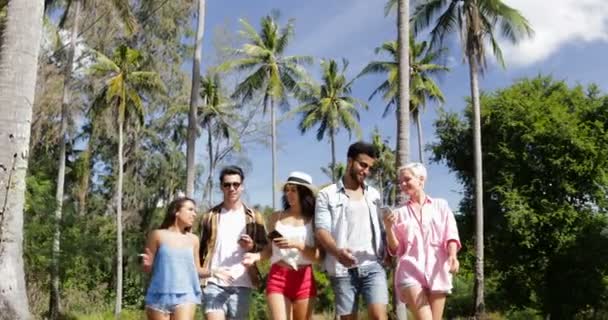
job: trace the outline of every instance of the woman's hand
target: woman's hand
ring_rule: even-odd
[[[273,241],[276,246],[282,249],[296,248],[297,249],[301,251],[305,250],[305,243],[300,241],[295,241],[282,237],[278,237],[280,238],[275,238]]]
[[[459,262],[456,256],[457,255],[451,255],[449,256],[447,261],[449,266],[449,272],[453,274],[456,274],[459,270]]]
[[[144,272],[148,273],[152,271],[153,260],[152,259],[152,253],[149,248],[145,248],[145,252],[144,254],[140,254],[137,256],[141,257],[141,265]]]
[[[397,216],[395,212],[393,210],[392,212],[383,216],[383,219],[385,227],[387,230],[392,229],[392,227],[395,223],[397,220]]]

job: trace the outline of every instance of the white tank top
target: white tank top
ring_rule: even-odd
[[[306,246],[314,246],[314,236],[312,226],[312,220],[304,225],[300,226],[295,226],[283,224],[280,220],[275,223],[275,229],[283,235],[286,239],[297,241],[303,241]],[[297,248],[281,249],[272,242],[272,248],[271,265],[281,260],[296,269],[300,265],[309,265],[313,263],[310,259],[306,258]]]

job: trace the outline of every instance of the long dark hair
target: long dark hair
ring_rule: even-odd
[[[297,184],[293,184],[296,188],[300,204],[302,216],[306,218],[311,218],[314,216],[315,208],[315,197],[312,191],[306,187]],[[282,200],[283,208],[284,210],[288,210],[290,207],[289,203],[286,197],[285,192],[283,192]]]
[[[163,221],[160,226],[160,229],[167,229],[174,224],[176,219],[176,215],[187,202],[191,202],[196,206],[196,202],[192,199],[188,197],[179,197],[170,203],[167,208],[166,214]],[[187,231],[189,231],[189,227]]]

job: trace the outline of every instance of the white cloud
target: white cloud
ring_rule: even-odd
[[[566,44],[601,41],[608,41],[608,1],[604,0],[503,0],[506,4],[519,10],[529,21],[535,32],[534,38],[524,40],[515,46],[505,42],[501,43],[506,63],[511,66],[525,66],[541,61],[557,51]]]

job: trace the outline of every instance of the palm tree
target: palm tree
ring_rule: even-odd
[[[398,72],[396,75],[399,81],[397,82],[399,99],[396,102],[397,106],[397,157],[396,161],[397,167],[406,163],[409,159],[409,112],[400,107],[400,102],[409,100],[410,89],[409,86],[409,76],[410,68],[408,64],[409,51],[410,49],[408,46],[410,42],[406,38],[410,34],[409,27],[409,0],[388,0],[384,8],[385,15],[388,15],[396,6],[397,10],[397,29],[398,37],[397,41],[398,45],[397,55],[398,67]]]
[[[409,0],[397,0],[397,12],[398,56],[399,67],[398,78],[399,94],[397,113],[397,157],[396,161],[397,167],[406,163],[409,161],[409,110],[402,106],[409,106],[410,92],[410,85],[409,46]]]
[[[331,147],[331,171],[335,173],[336,162],[335,141],[336,135],[341,127],[345,128],[350,135],[353,130],[356,134],[357,138],[361,138],[361,129],[359,125],[359,114],[356,107],[367,108],[367,105],[362,101],[351,96],[351,82],[347,82],[346,78],[344,74],[348,65],[347,61],[343,60],[341,69],[336,61],[331,59],[321,63],[323,71],[322,82],[320,86],[309,85],[303,90],[301,98],[303,105],[295,110],[302,113],[302,118],[299,124],[299,128],[303,134],[313,127],[318,125],[316,138],[320,141],[327,135],[330,141]],[[334,184],[339,177],[335,175],[331,177]]]
[[[70,34],[70,43],[67,49],[67,54],[66,61],[63,66],[63,88],[61,112],[58,169],[57,175],[55,217],[51,267],[51,288],[49,304],[49,315],[50,319],[57,319],[61,311],[59,281],[59,261],[60,249],[61,227],[63,204],[66,160],[66,145],[69,140],[67,132],[70,119],[70,87],[74,62],[78,33],[80,25],[81,11],[83,4],[87,4],[87,0],[69,0],[65,3],[65,8],[59,22],[59,27],[64,28],[69,14],[73,16]],[[132,15],[127,0],[114,0],[112,3],[115,12],[119,13],[121,20],[125,25],[129,33],[133,32],[135,28],[135,21]],[[45,8],[58,6],[64,4],[57,0],[45,0]],[[62,46],[58,51],[64,50]]]
[[[390,205],[395,204],[396,188],[396,184],[394,183],[397,179],[397,169],[395,166],[395,155],[394,150],[390,148],[387,140],[382,138],[378,129],[376,127],[372,133],[372,143],[379,152],[379,157],[374,163],[374,165],[371,169],[371,175],[379,189],[380,193],[383,197],[383,203]]]
[[[471,97],[473,108],[473,124],[475,179],[476,237],[475,296],[475,313],[478,318],[484,314],[483,236],[483,194],[481,132],[479,85],[478,77],[486,67],[486,43],[490,43],[494,55],[500,64],[504,67],[504,62],[501,50],[495,35],[497,31],[505,38],[515,44],[525,36],[531,36],[533,32],[527,20],[521,15],[519,11],[508,6],[499,0],[462,0],[458,1],[440,0],[427,0],[416,8],[413,17],[414,31],[419,32],[427,27],[431,26],[431,47],[442,44],[443,40],[452,33],[458,33],[469,66]]]
[[[273,208],[276,208],[276,172],[277,168],[276,153],[276,130],[275,109],[277,105],[286,107],[288,93],[296,91],[301,80],[307,78],[301,64],[312,64],[312,58],[304,56],[285,56],[284,54],[293,36],[294,30],[293,20],[289,21],[284,27],[280,28],[277,22],[278,18],[278,12],[261,18],[261,29],[259,34],[246,20],[239,20],[243,28],[241,34],[249,41],[240,48],[233,52],[240,57],[235,60],[226,62],[219,67],[220,71],[231,69],[242,71],[255,70],[236,87],[233,97],[242,99],[244,103],[253,99],[255,93],[261,93],[263,100],[263,113],[270,111],[271,134],[272,172],[272,198]]]
[[[432,76],[442,72],[450,71],[445,65],[435,63],[445,50],[441,49],[436,51],[427,50],[427,41],[416,43],[413,36],[410,36],[410,111],[416,123],[418,141],[419,161],[424,163],[423,148],[424,144],[420,116],[428,101],[435,101],[443,103],[445,99],[442,92],[439,87],[433,79]]]
[[[32,106],[34,100],[38,61],[42,28],[44,1],[40,0],[30,1],[8,1],[7,16],[4,27],[3,42],[0,53],[0,135],[3,146],[0,150],[0,216],[0,272],[3,276],[0,282],[0,319],[29,319],[28,300],[26,292],[23,258],[23,213],[25,198],[25,182],[28,160]]]
[[[187,146],[187,163],[186,196],[191,197],[194,191],[195,179],[195,153],[196,139],[198,135],[198,125],[197,114],[199,106],[198,103],[200,80],[200,64],[202,57],[202,46],[204,33],[205,11],[205,0],[198,0],[198,15],[196,31],[195,46],[192,70],[192,83],[190,99],[190,105],[188,117]]]
[[[142,98],[142,94],[156,90],[162,90],[164,87],[158,74],[152,71],[142,71],[143,55],[138,51],[121,44],[115,51],[111,59],[101,53],[97,53],[97,62],[91,67],[91,71],[94,76],[99,76],[105,79],[105,84],[94,101],[93,108],[98,110],[111,109],[116,119],[118,134],[118,170],[116,198],[117,226],[117,274],[115,316],[119,318],[122,306],[122,273],[123,269],[122,248],[122,199],[123,177],[123,136],[124,126],[130,122],[143,123],[144,105]]]
[[[81,0],[75,0],[74,19],[72,26],[70,45],[67,54],[67,60],[64,66],[64,73],[63,90],[61,112],[60,130],[59,153],[56,192],[55,200],[56,204],[55,209],[55,214],[51,269],[51,288],[49,304],[49,315],[50,319],[57,319],[61,312],[60,294],[59,263],[62,213],[63,208],[64,188],[66,161],[66,146],[69,138],[67,134],[69,118],[70,90],[70,83],[74,62],[81,7]]]
[[[410,36],[409,42],[410,54],[410,100],[409,109],[417,125],[417,130],[419,150],[419,159],[423,163],[423,147],[422,130],[420,120],[420,113],[428,101],[435,101],[443,102],[444,98],[443,94],[435,82],[432,77],[438,73],[448,71],[448,68],[440,64],[434,63],[442,54],[444,50],[429,51],[426,40],[417,44],[412,34]],[[372,61],[362,70],[358,77],[365,75],[379,73],[387,75],[387,79],[380,84],[380,86],[373,91],[369,98],[371,100],[376,94],[381,93],[384,100],[388,102],[384,110],[383,116],[387,116],[397,102],[398,98],[398,63],[397,59],[398,53],[398,45],[396,41],[390,41],[383,43],[381,47],[376,48],[375,52],[388,54],[392,60],[382,61]]]
[[[237,149],[240,149],[238,134],[233,127],[234,122],[238,116],[234,111],[238,106],[225,96],[221,81],[219,74],[215,73],[204,77],[201,82],[201,89],[200,94],[203,100],[203,106],[199,112],[201,120],[201,126],[207,129],[208,136],[207,143],[207,148],[209,160],[208,176],[206,184],[205,196],[207,195],[208,204],[213,206],[213,172],[217,166],[218,156],[214,149],[214,137],[235,141]]]
[[[331,163],[326,167],[320,167],[321,171],[332,181],[333,184],[334,177],[341,177],[344,175],[346,168],[345,164],[341,162],[336,162],[335,164]]]

